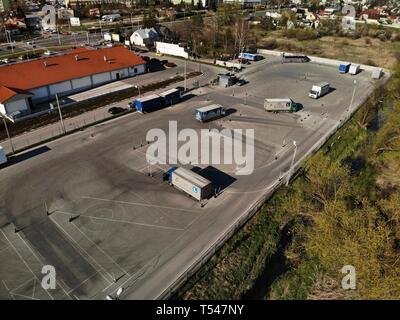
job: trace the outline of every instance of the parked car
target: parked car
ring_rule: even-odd
[[[165,64],[165,67],[169,68],[176,67],[176,64],[172,62],[169,62]]]
[[[121,107],[111,107],[112,108],[108,109],[108,112],[113,115],[115,115],[123,112],[127,109],[125,109]]]
[[[43,53],[45,56],[49,56],[57,54],[56,53],[52,51],[48,50]]]
[[[248,83],[249,82],[244,79],[239,79],[236,83],[237,86],[242,86]]]
[[[151,59],[147,56],[141,56],[142,58],[145,62],[149,62],[150,60]]]

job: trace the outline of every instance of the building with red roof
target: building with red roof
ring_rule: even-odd
[[[9,115],[30,113],[31,108],[34,104],[54,99],[55,95],[63,96],[82,91],[110,82],[144,73],[146,69],[144,60],[129,50],[121,46],[98,49],[81,48],[76,49],[65,54],[51,56],[19,63],[0,66],[0,112]]]

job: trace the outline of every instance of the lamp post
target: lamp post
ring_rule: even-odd
[[[56,96],[55,94],[58,109],[60,118],[60,120],[62,128],[64,135],[66,132],[65,126],[64,124],[61,110],[58,97],[58,95],[56,92]]]
[[[15,152],[14,146],[9,132],[5,117],[4,115],[1,115],[5,128],[7,135],[8,138],[11,146],[12,152],[13,155]]]

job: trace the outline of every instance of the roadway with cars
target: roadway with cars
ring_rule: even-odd
[[[180,104],[149,114],[134,113],[68,136],[17,156],[10,165],[0,168],[0,259],[8,262],[0,265],[0,297],[4,299],[104,299],[107,294],[115,295],[118,288],[123,287],[122,299],[151,299],[168,296],[168,291],[189,269],[204,259],[204,253],[216,246],[223,235],[238,223],[278,182],[289,171],[294,151],[294,140],[297,144],[295,164],[316,148],[372,91],[374,86],[369,73],[365,71],[356,76],[342,75],[333,67],[309,63],[299,64],[281,64],[279,58],[269,57],[262,61],[251,63],[241,74],[249,83],[228,88],[204,87],[192,91]],[[234,164],[198,165],[203,175],[212,181],[218,192],[217,196],[200,203],[162,182],[162,173],[173,164],[149,166],[146,160],[146,133],[153,128],[159,128],[168,133],[169,121],[177,121],[178,129],[191,128],[198,132],[202,129],[255,129],[255,170],[250,176],[236,175]],[[289,97],[305,106],[303,111],[290,114],[274,114],[263,111],[263,102],[266,97],[273,98]],[[203,124],[194,119],[194,109],[213,103],[219,103],[228,109],[228,117]],[[57,269],[57,290],[45,291],[40,287],[41,268],[45,263]],[[307,97],[312,84],[329,81],[335,90],[317,101]],[[355,88],[353,79],[357,79],[353,106],[349,105]]]

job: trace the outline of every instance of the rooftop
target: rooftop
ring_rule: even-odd
[[[100,73],[116,70],[146,63],[143,59],[127,49],[121,46],[98,49],[78,48],[65,54],[54,56],[13,64],[0,66],[0,86],[22,90],[29,90],[47,85]]]

